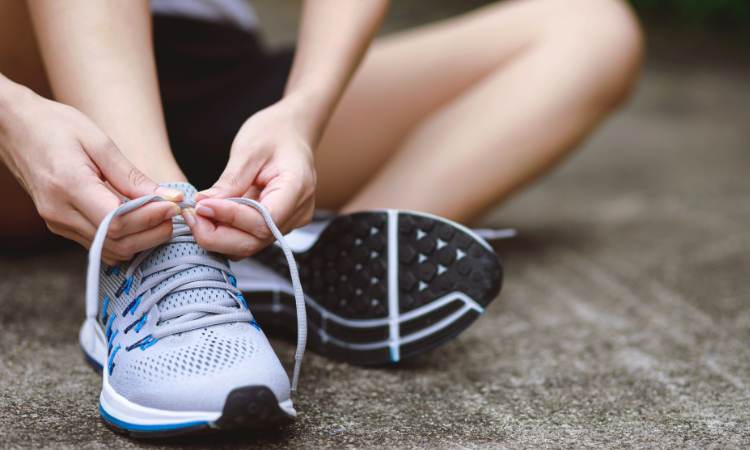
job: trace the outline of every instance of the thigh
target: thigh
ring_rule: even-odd
[[[316,155],[318,174],[318,204],[323,207],[336,208],[343,206],[377,171],[397,148],[406,135],[421,121],[491,72],[512,63],[514,57],[531,45],[544,31],[544,26],[549,17],[565,9],[565,2],[554,0],[514,0],[490,5],[453,18],[384,37],[374,43],[333,116]]]

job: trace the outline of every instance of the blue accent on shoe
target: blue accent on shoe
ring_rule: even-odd
[[[105,295],[103,299],[102,313],[102,317],[101,321],[102,323],[106,323],[109,317],[109,315],[107,311],[110,300],[109,296]]]
[[[120,266],[118,265],[113,265],[115,266],[110,266],[105,269],[105,274],[109,276],[118,276],[120,272]]]
[[[147,340],[140,345],[141,350],[144,350],[149,347],[155,344],[158,340],[158,339],[152,337],[154,336],[149,335]]]
[[[108,367],[109,375],[111,375],[114,368],[114,359],[116,355],[119,351],[121,347],[119,343],[110,353],[108,360]]]
[[[140,347],[142,351],[155,344],[159,339],[154,338],[152,335],[148,335],[135,343],[127,347],[125,351],[131,351],[136,347]]]
[[[255,327],[258,331],[261,331],[260,325],[257,323],[255,319],[254,319],[249,322],[251,326]]]
[[[140,345],[141,350],[144,350],[149,347],[155,344],[158,340],[158,339],[151,337],[153,336],[148,336],[150,337],[150,339]]]
[[[134,328],[136,329],[137,334],[145,323],[146,322],[147,314],[144,314],[143,316],[129,324],[123,331],[127,334],[130,330]]]
[[[189,428],[201,426],[206,426],[210,425],[208,421],[195,421],[167,424],[143,425],[126,422],[115,418],[106,411],[100,403],[99,408],[100,414],[104,420],[117,427],[123,429],[130,431],[140,431],[145,432],[152,431],[156,432],[160,431],[175,430],[185,428]]]
[[[233,287],[237,287],[237,282],[236,277],[230,274],[227,274],[227,277],[230,283]]]
[[[398,362],[400,358],[399,357],[398,350],[395,348],[391,347],[390,350],[390,360],[392,363],[396,363]]]
[[[108,354],[111,353],[112,349],[112,345],[115,338],[118,335],[119,331],[119,330],[115,330],[112,334],[108,340]]]
[[[237,293],[236,296],[237,299],[240,300],[245,309],[249,309],[247,302],[242,293]]]
[[[115,315],[111,315],[107,323],[105,330],[105,336],[108,340],[110,336],[112,331],[112,327],[115,317]]]
[[[133,283],[133,276],[129,276],[131,277],[126,278],[118,289],[115,295],[115,296],[119,298],[123,293],[128,294]]]
[[[142,296],[142,294],[132,300],[131,302],[125,309],[122,313],[122,317],[124,317],[130,312],[132,316],[135,312],[137,308],[140,303]]]
[[[137,323],[135,326],[135,329],[136,333],[140,332],[140,331],[147,321],[148,316],[146,313]]]

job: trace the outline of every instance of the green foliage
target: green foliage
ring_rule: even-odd
[[[693,25],[699,25],[711,27],[722,26],[750,26],[750,0],[631,0],[636,9],[643,13],[651,15],[657,15],[664,18]]]

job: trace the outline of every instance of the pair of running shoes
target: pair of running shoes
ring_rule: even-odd
[[[90,251],[86,295],[86,316],[78,338],[87,361],[102,373],[103,381],[99,404],[100,415],[110,428],[133,437],[162,437],[219,429],[269,429],[293,420],[297,414],[292,403],[305,346],[326,357],[359,365],[389,365],[430,350],[455,337],[476,319],[501,290],[502,270],[498,257],[480,233],[445,219],[415,212],[383,210],[328,217],[283,237],[262,205],[247,199],[232,199],[260,211],[278,242],[253,257],[237,263],[201,249],[180,216],[175,218],[171,241],[139,254],[129,262],[109,267],[101,264],[101,253],[110,220],[160,198],[152,196],[128,201],[107,216],[99,228]],[[297,340],[297,348],[291,382],[262,329]],[[196,191],[187,183],[165,185],[182,191],[189,205]]]

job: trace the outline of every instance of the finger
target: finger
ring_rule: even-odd
[[[108,237],[114,239],[120,239],[129,235],[145,231],[158,226],[180,213],[180,208],[177,204],[170,202],[152,202],[116,218],[111,222],[108,233]]]
[[[95,232],[105,216],[120,205],[120,201],[114,193],[101,182],[99,180],[89,184],[85,187],[81,189],[81,193],[70,197],[77,199],[75,204],[72,205],[88,222],[94,230],[91,236],[92,240]]]
[[[83,142],[85,151],[96,165],[109,183],[119,192],[129,198],[134,198],[151,194],[157,194],[168,200],[177,202],[183,200],[183,195],[181,191],[160,186],[133,165],[121,152],[114,142],[110,138],[98,136],[96,141],[90,142]]]
[[[164,221],[157,226],[150,229],[129,235],[121,239],[108,239],[105,243],[104,248],[113,254],[118,260],[125,261],[130,260],[136,254],[140,252],[160,245],[169,240],[172,234],[172,220]]]
[[[90,247],[90,240],[87,239],[82,235],[78,233],[73,230],[62,230],[58,231],[54,231],[54,233],[65,238],[73,241],[79,244],[83,247],[87,249]]]
[[[86,242],[85,246],[88,248],[93,238],[100,223],[107,214],[119,206],[120,202],[118,198],[110,189],[100,182],[96,182],[87,185],[85,189],[85,195],[81,194],[75,196],[75,198],[82,199],[86,201],[79,201],[71,207],[75,209],[75,215],[71,214],[67,222],[68,226],[77,230],[86,237]],[[130,259],[126,253],[113,251],[111,247],[105,242],[103,252],[103,259],[108,260],[126,261]]]
[[[110,252],[103,251],[102,254],[101,260],[106,264],[109,266],[112,266],[124,261],[118,260],[118,259],[115,255]]]
[[[258,200],[262,191],[259,187],[255,185],[251,185],[250,188],[240,197],[249,198],[254,200]]]
[[[235,228],[250,234],[261,240],[267,240],[270,236],[264,220],[258,211],[250,207],[227,200],[219,199],[207,199],[199,201],[196,207],[196,213],[200,216],[209,219],[227,226]]]
[[[75,231],[76,230],[69,229],[59,230],[55,229],[54,231],[50,227],[50,231],[69,240],[73,241],[77,243],[86,249],[90,249],[91,240]],[[103,250],[101,258],[106,264],[111,265],[118,261],[113,253]]]
[[[102,249],[101,259],[105,264],[109,265],[113,265],[121,261],[115,254],[104,249]],[[76,242],[86,249],[89,249],[91,244],[91,240],[86,239],[85,237],[80,235],[76,233],[73,233],[69,236],[64,236],[67,238],[72,240]]]
[[[196,213],[201,216],[244,231],[264,242],[270,242],[273,238],[271,231],[260,213],[248,206],[221,199],[206,199],[199,202],[196,206]],[[281,225],[277,224],[284,235],[295,228],[308,224],[314,211],[314,198],[312,197],[300,207],[295,209],[293,215],[286,223]]]
[[[62,224],[48,223],[48,227],[51,232],[73,241],[79,244],[86,249],[89,249],[95,232],[94,227],[77,211],[72,209],[66,214],[67,224]],[[110,265],[117,261],[117,257],[111,252],[103,248],[101,259]]]
[[[76,210],[73,205],[69,205],[69,209],[65,214],[65,222],[48,222],[47,225],[49,230],[53,233],[76,242],[86,249],[90,248],[96,230],[92,224]],[[117,260],[115,255],[103,248],[102,255],[102,260],[110,264]]]
[[[194,200],[198,201],[208,198],[221,198],[240,197],[250,189],[257,175],[258,169],[257,165],[248,166],[244,158],[241,161],[239,157],[230,157],[227,166],[217,181],[211,188],[197,193]]]
[[[213,222],[203,217],[196,215],[194,210],[187,209],[182,212],[185,219],[191,228],[193,235],[200,246],[207,250],[231,256],[236,259],[248,256],[256,252],[265,247],[267,243],[262,241],[251,235],[236,228]]]
[[[53,233],[71,239],[75,240],[88,248],[90,243],[93,239],[96,229],[76,208],[75,205],[64,205],[65,210],[60,215],[58,220],[47,220],[46,223],[49,230]],[[75,235],[80,236],[83,242],[72,238],[71,235]]]
[[[287,177],[279,176],[271,181],[262,192],[260,197],[260,201],[268,210],[277,226],[281,229],[286,229],[290,218],[297,212],[298,204],[307,200],[302,198],[302,184],[297,180],[291,177]]]

